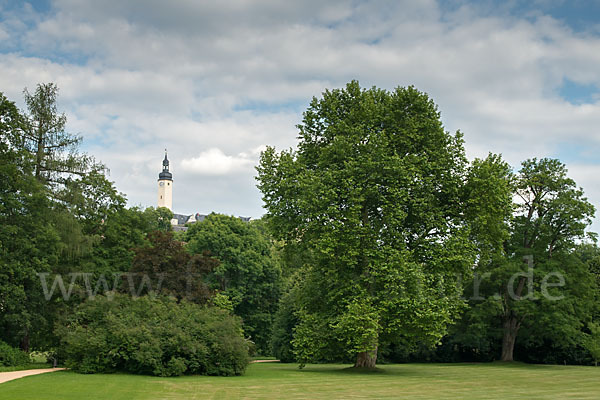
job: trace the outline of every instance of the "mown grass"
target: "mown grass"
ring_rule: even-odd
[[[161,378],[120,374],[102,375],[82,375],[71,372],[56,372],[23,378],[0,385],[0,399],[84,399],[88,400],[101,399],[236,399],[240,398],[255,399],[269,398],[294,399],[407,398],[422,399],[522,399],[597,399],[600,395],[600,367],[529,365],[515,363],[505,364],[401,364],[381,366],[376,373],[357,373],[342,365],[310,365],[301,371],[293,364],[266,363],[250,364],[246,375],[238,377],[195,377]]]

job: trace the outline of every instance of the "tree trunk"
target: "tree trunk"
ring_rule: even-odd
[[[40,121],[39,123],[36,140],[37,139],[36,159],[35,166],[35,176],[38,180],[42,180],[42,166],[44,157],[45,149],[44,136],[44,132],[42,128],[42,122]]]
[[[505,316],[503,319],[503,337],[502,348],[501,361],[513,361],[514,346],[516,341],[517,335],[520,325],[516,317],[512,316]]]
[[[29,353],[30,347],[30,341],[29,332],[28,332],[26,333],[25,333],[21,340],[20,345],[21,350],[22,350],[25,352]]]
[[[356,368],[375,368],[376,364],[377,356],[377,348],[376,346],[374,350],[357,353],[357,359],[354,366]]]

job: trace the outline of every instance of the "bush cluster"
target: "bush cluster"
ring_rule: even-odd
[[[248,344],[243,335],[240,319],[219,308],[202,306],[184,301],[178,302],[171,298],[146,296],[135,298],[118,294],[111,298],[99,296],[78,306],[73,315],[67,317],[63,324],[58,327],[56,332],[61,339],[59,354],[67,367],[82,373],[112,372],[117,371],[160,376],[175,376],[187,374],[218,375],[241,375],[249,362]]]
[[[32,362],[28,354],[24,352],[19,349],[13,347],[2,341],[0,341],[0,366],[23,366]]]

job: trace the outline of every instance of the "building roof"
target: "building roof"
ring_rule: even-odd
[[[177,220],[177,225],[183,226],[184,225],[187,223],[191,216],[191,215],[176,214],[174,213],[172,218]]]
[[[205,220],[208,215],[198,213],[189,215],[180,214],[174,213],[172,219],[177,220],[177,224],[173,226],[178,226],[183,227],[185,224],[190,223],[201,222]],[[251,217],[237,217],[244,222],[249,222],[251,219]]]

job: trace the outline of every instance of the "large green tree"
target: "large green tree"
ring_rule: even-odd
[[[512,361],[515,342],[520,329],[524,322],[532,322],[539,318],[550,315],[549,321],[562,321],[550,331],[570,338],[580,328],[581,320],[585,318],[590,306],[590,286],[592,279],[584,264],[568,254],[574,249],[576,241],[585,237],[585,228],[591,223],[595,210],[573,180],[567,176],[566,166],[557,159],[539,159],[532,159],[524,161],[518,175],[516,193],[519,198],[518,206],[512,228],[512,236],[508,246],[517,257],[525,258],[528,268],[535,270],[542,279],[554,274],[553,284],[558,279],[568,277],[569,281],[560,295],[543,293],[544,287],[540,281],[538,296],[535,292],[536,288],[527,288],[527,275],[508,282],[506,290],[502,294],[502,317],[503,339],[501,360]],[[521,261],[512,256],[513,264]],[[538,301],[522,301],[528,293],[526,300],[533,299]]]
[[[314,98],[303,115],[297,150],[277,152],[271,147],[262,153],[258,171],[258,186],[262,192],[272,229],[279,238],[292,245],[302,242],[312,253],[300,291],[299,320],[293,340],[297,357],[302,362],[353,355],[358,367],[373,367],[376,362],[378,346],[392,342],[408,347],[418,343],[436,344],[457,315],[463,304],[456,275],[467,273],[474,260],[474,247],[469,240],[467,225],[462,208],[466,162],[461,134],[452,135],[444,130],[437,107],[427,95],[411,87],[388,91],[375,88],[363,89],[354,80],[343,89],[327,90],[320,99]]]
[[[482,194],[488,193],[488,203],[481,197],[489,211],[478,214],[491,216],[486,220],[474,219],[472,233],[484,229],[487,247],[478,246],[479,256],[474,278],[467,287],[466,295],[470,300],[470,309],[464,316],[457,333],[449,340],[486,357],[485,353],[501,348],[500,359],[506,361],[514,360],[516,344],[522,350],[546,348],[545,353],[559,353],[582,346],[585,336],[583,330],[590,319],[597,300],[594,277],[584,259],[574,251],[578,242],[586,236],[585,229],[591,221],[594,210],[574,181],[568,177],[566,166],[556,159],[532,159],[524,161],[518,174],[507,173],[489,175],[484,179],[471,180]],[[545,354],[542,359],[522,353],[520,359],[550,362],[557,360],[550,354]],[[512,196],[514,201],[509,208],[506,201],[497,202],[499,193]],[[505,204],[500,208],[489,208],[491,204]]]
[[[44,187],[33,177],[31,160],[28,153],[22,149],[22,132],[24,125],[24,119],[14,104],[0,92],[0,339],[14,345],[18,345],[24,350],[29,351],[31,336],[35,330],[48,328],[48,320],[44,311],[47,307],[42,294],[36,273],[49,271],[56,265],[60,252],[60,238],[52,223],[52,217],[48,211],[50,206]]]
[[[3,333],[11,343],[19,341],[22,348],[28,350],[31,340],[36,347],[47,347],[51,341],[51,326],[55,317],[69,306],[58,296],[47,300],[38,273],[94,272],[100,253],[95,251],[103,240],[107,221],[124,208],[125,199],[105,177],[103,167],[84,154],[79,153],[78,148],[81,139],[65,131],[66,117],[57,110],[57,87],[53,84],[39,84],[33,94],[25,91],[26,112],[22,115],[11,101],[0,95],[0,195],[0,218],[1,226],[0,250],[2,254],[2,299],[0,307]]]

